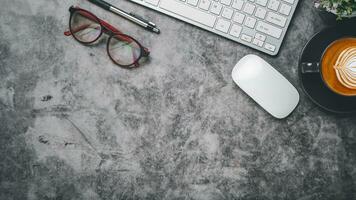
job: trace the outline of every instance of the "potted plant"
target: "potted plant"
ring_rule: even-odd
[[[336,15],[337,17],[337,19],[347,18],[356,16],[356,0],[315,0],[315,2],[314,4],[316,8],[330,12]]]

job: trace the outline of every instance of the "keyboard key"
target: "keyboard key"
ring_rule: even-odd
[[[268,8],[272,10],[277,11],[280,3],[278,0],[270,0],[268,6]]]
[[[294,2],[294,0],[282,0],[288,3],[293,4]]]
[[[212,2],[212,5],[210,11],[211,12],[217,15],[220,15],[222,9],[222,5],[220,3],[216,2]]]
[[[255,40],[254,38],[252,43],[260,47],[262,47],[264,42],[255,38]]]
[[[244,3],[243,0],[233,0],[233,2],[232,7],[236,9],[241,10]]]
[[[208,11],[211,3],[209,0],[201,0],[199,5],[199,9],[200,8],[204,10]]]
[[[284,27],[285,24],[287,19],[281,15],[276,14],[272,12],[268,12],[266,19],[268,22],[272,23],[281,27]]]
[[[282,33],[282,29],[276,27],[272,25],[266,23],[262,21],[260,21],[257,23],[256,30],[271,36],[277,38],[277,39],[280,38],[280,37]]]
[[[290,6],[286,4],[282,4],[279,11],[280,13],[285,15],[289,15],[289,14],[291,10],[291,6]]]
[[[233,10],[226,7],[223,9],[223,11],[221,16],[227,19],[231,19],[233,15]]]
[[[256,3],[264,7],[267,5],[267,1],[269,0],[256,0]]]
[[[181,3],[174,0],[161,0],[160,7],[161,8],[181,16],[189,18],[197,22],[212,28],[215,24],[216,18],[215,16],[204,12],[198,9],[187,6],[186,5]]]
[[[266,43],[264,47],[266,49],[272,52],[276,51],[275,50],[275,46],[271,44],[267,43]]]
[[[255,7],[253,4],[247,3],[246,3],[244,8],[243,11],[246,12],[246,13],[251,15],[254,11]]]
[[[241,13],[237,12],[236,11],[234,16],[233,21],[237,23],[242,24],[245,17],[245,15]]]
[[[245,25],[248,27],[253,29],[255,25],[256,21],[256,19],[251,17],[247,17],[245,21]]]
[[[159,0],[146,0],[144,1],[155,6],[157,6],[159,2]]]
[[[263,41],[265,41],[266,37],[266,36],[259,33],[256,33],[255,36],[256,39]]]
[[[245,41],[250,42],[252,41],[252,37],[248,35],[244,34],[242,34],[241,37],[241,39]]]
[[[231,0],[221,0],[221,3],[228,6],[231,4]]]
[[[230,35],[234,36],[234,37],[238,38],[242,30],[242,27],[238,25],[234,24],[233,25],[230,31]]]
[[[194,6],[197,6],[198,2],[198,0],[187,0],[187,3]]]
[[[265,17],[267,12],[266,9],[259,7],[256,9],[255,16],[261,19],[264,19]]]
[[[218,19],[218,20],[215,27],[216,29],[222,32],[227,33],[230,27],[231,23],[229,21],[221,19]]]

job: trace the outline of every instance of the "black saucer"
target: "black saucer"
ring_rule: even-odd
[[[299,76],[301,81],[302,87],[304,91],[311,100],[320,107],[328,111],[335,113],[343,114],[347,114],[356,113],[356,97],[347,97],[333,93],[323,82],[320,74],[301,74],[301,62],[316,62],[320,61],[322,55],[326,47],[330,44],[337,39],[344,37],[351,36],[356,37],[356,19],[352,19],[332,27],[327,28],[314,35],[310,41],[306,45],[303,49],[302,53],[299,60]]]

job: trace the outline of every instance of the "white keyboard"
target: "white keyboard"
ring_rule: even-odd
[[[243,44],[271,55],[276,55],[278,52],[290,22],[296,7],[299,0],[128,0],[184,21],[202,28],[232,40]]]

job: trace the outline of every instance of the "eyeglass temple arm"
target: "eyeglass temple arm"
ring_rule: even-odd
[[[71,30],[75,33],[76,33],[89,27],[90,25],[89,24],[85,24],[85,25],[80,26],[73,30]],[[65,36],[71,36],[72,34],[70,30],[66,31],[64,33]]]
[[[122,34],[122,32],[114,27],[108,23],[100,19],[99,19],[102,25],[107,29],[114,33],[118,33]]]
[[[122,33],[122,32],[111,25],[105,21],[100,19],[99,20],[100,22],[104,27],[112,32],[117,33]],[[93,16],[89,14],[84,12],[80,12],[80,14],[89,19],[94,20],[96,21],[97,19],[93,17]],[[76,29],[77,30],[71,30],[75,33],[84,29],[88,27],[88,24],[87,26],[83,25],[85,26],[81,26]],[[71,34],[70,30],[68,30],[64,32],[64,35],[68,36],[72,35]]]

